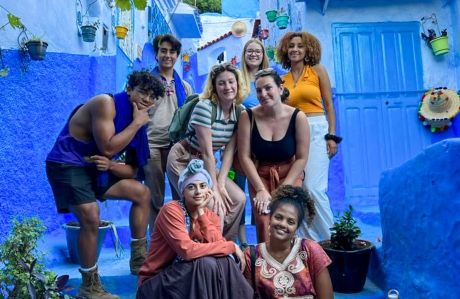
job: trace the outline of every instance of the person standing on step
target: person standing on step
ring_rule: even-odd
[[[268,241],[269,233],[269,222],[268,207],[272,199],[270,194],[281,185],[291,185],[302,186],[304,176],[303,172],[308,156],[309,131],[307,117],[297,109],[283,103],[289,97],[289,91],[283,87],[283,82],[275,70],[269,68],[256,72],[255,81],[257,95],[260,105],[243,112],[239,120],[238,135],[238,154],[242,167],[248,178],[249,184],[249,190],[256,226],[257,242],[263,242]]]
[[[246,42],[245,46],[243,48],[241,60],[241,68],[242,80],[247,86],[249,93],[242,103],[245,108],[249,109],[259,104],[256,93],[254,81],[255,81],[255,73],[260,70],[267,68],[269,65],[269,59],[265,51],[265,48],[262,42],[258,39],[253,38]],[[239,233],[239,238],[242,248],[247,247],[247,242],[245,226],[245,210],[243,210],[243,215],[240,222]],[[246,175],[235,169],[236,173],[234,181],[244,192],[246,185]]]
[[[240,71],[229,62],[212,66],[205,85],[204,91],[200,96],[200,100],[193,109],[187,129],[187,138],[175,144],[170,151],[167,162],[167,174],[175,190],[178,191],[178,183],[179,175],[191,159],[198,158],[203,160],[206,170],[210,173],[213,183],[214,196],[208,207],[214,212],[221,217],[224,238],[228,240],[236,240],[240,221],[246,198],[244,192],[227,176],[235,155],[236,141],[236,130],[239,113],[244,109],[240,104],[247,92],[241,80]],[[221,170],[216,170],[216,160],[214,154],[223,148]]]
[[[247,299],[252,298],[253,291],[241,272],[245,267],[245,261],[243,253],[237,244],[224,238],[221,232],[221,221],[218,215],[207,208],[208,202],[212,200],[214,193],[212,192],[213,182],[210,175],[204,167],[202,160],[192,159],[180,174],[178,182],[178,189],[181,199],[169,202],[161,209],[151,238],[149,253],[139,273],[139,286],[136,299],[166,298],[171,299],[196,298],[213,299],[222,298]],[[231,256],[233,254],[240,262],[240,269]]]
[[[310,192],[315,202],[316,216],[311,226],[307,226],[304,222],[299,229],[299,234],[310,238],[316,241],[330,239],[330,228],[333,224],[333,217],[328,196],[327,197],[329,163],[330,159],[336,155],[341,138],[336,135],[336,118],[332,100],[331,86],[327,70],[320,64],[321,54],[321,46],[319,40],[311,34],[306,32],[288,32],[282,38],[277,49],[278,59],[283,67],[290,70],[283,78],[285,87],[289,89],[290,95],[287,104],[299,109],[307,115],[310,131],[309,157],[305,169],[304,189]]]
[[[149,120],[148,111],[155,103],[156,98],[163,96],[164,92],[163,84],[148,71],[136,71],[129,75],[126,91],[115,95],[100,94],[74,109],[46,159],[46,173],[54,195],[58,212],[63,213],[73,212],[80,225],[78,248],[82,278],[78,296],[90,299],[111,299],[119,297],[107,292],[102,286],[98,272],[96,256],[97,237],[100,220],[99,209],[96,199],[103,201],[107,199],[124,199],[132,202],[129,218],[132,238],[131,247],[130,269],[133,274],[137,273],[147,254],[146,232],[150,210],[150,190],[136,179],[138,168],[142,169],[149,156],[148,145],[145,126]],[[125,157],[124,162],[120,162],[120,157]]]
[[[151,205],[152,209],[149,224],[150,234],[153,230],[155,221],[160,209],[164,205],[166,164],[171,145],[168,133],[168,129],[174,114],[178,107],[182,106],[188,96],[192,94],[192,88],[188,83],[180,78],[178,73],[174,70],[174,66],[181,52],[181,42],[171,35],[157,35],[153,41],[154,51],[158,66],[153,69],[152,73],[160,78],[165,88],[165,95],[157,100],[155,106],[149,111],[150,119],[147,130],[150,153],[150,158],[147,165],[144,167],[145,175],[145,183],[149,188],[151,192]],[[175,190],[171,188],[173,198],[177,198]]]

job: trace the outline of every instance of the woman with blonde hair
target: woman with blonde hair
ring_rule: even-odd
[[[223,63],[212,67],[207,80],[204,91],[200,96],[201,100],[195,106],[190,119],[187,130],[187,138],[177,143],[172,147],[167,159],[167,174],[174,189],[178,191],[178,181],[180,172],[186,168],[188,162],[194,158],[203,159],[205,168],[212,177],[214,197],[207,206],[221,217],[224,237],[228,240],[236,240],[241,216],[245,203],[245,195],[235,183],[227,177],[234,157],[236,142],[236,136],[235,131],[238,119],[238,115],[243,109],[241,102],[246,95],[247,91],[241,79],[240,71],[231,64]],[[214,154],[224,147],[220,171],[216,171],[216,162]],[[211,121],[214,110],[215,120]]]
[[[247,108],[251,108],[259,104],[258,102],[254,84],[256,72],[263,69],[268,68],[269,64],[269,59],[265,51],[265,48],[263,44],[260,40],[254,38],[247,41],[243,49],[241,60],[241,66],[242,80],[246,85],[249,91],[248,96],[244,100],[242,104]]]
[[[331,86],[328,74],[324,66],[320,64],[321,54],[321,46],[319,40],[311,34],[306,32],[288,32],[282,38],[277,49],[277,56],[283,67],[291,70],[282,78],[285,82],[284,86],[288,88],[291,94],[287,103],[303,112],[307,115],[311,134],[310,141],[309,158],[305,170],[304,189],[309,191],[315,201],[316,217],[310,228],[304,222],[299,229],[300,234],[317,241],[331,238],[329,229],[333,224],[333,217],[327,193],[329,161],[336,153],[341,139],[336,133],[336,118],[332,100]]]

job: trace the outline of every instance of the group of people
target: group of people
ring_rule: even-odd
[[[132,201],[130,216],[131,238],[130,272],[139,276],[138,298],[276,298],[280,297],[333,298],[332,289],[327,268],[330,260],[316,241],[330,238],[329,228],[333,224],[327,189],[329,159],[335,155],[340,138],[335,133],[335,116],[328,73],[320,63],[321,49],[319,40],[307,32],[291,32],[282,37],[277,50],[278,59],[289,72],[282,77],[274,70],[269,68],[264,46],[258,39],[250,39],[244,47],[241,60],[241,71],[229,62],[212,66],[202,94],[191,115],[187,128],[187,138],[171,146],[168,131],[174,113],[193,92],[191,86],[179,77],[174,67],[181,50],[181,44],[173,35],[161,35],[154,38],[153,44],[158,65],[153,71],[134,71],[128,78],[126,91],[115,95],[105,94],[96,96],[73,111],[46,160],[47,175],[60,213],[73,212],[80,224],[79,250],[82,281],[78,295],[85,298],[119,298],[105,290],[100,281],[96,261],[96,244],[99,221],[99,210],[96,200],[123,199]],[[244,229],[245,185],[247,179],[259,245],[254,248],[236,245],[247,243]],[[164,206],[166,173],[175,200]],[[231,180],[227,174],[233,166],[237,171],[236,179]],[[221,166],[217,170],[215,153],[221,151]],[[150,245],[147,251],[147,226],[150,231]]]

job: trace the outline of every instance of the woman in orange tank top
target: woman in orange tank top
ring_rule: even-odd
[[[333,224],[333,218],[327,194],[329,160],[337,153],[338,144],[342,138],[336,136],[336,119],[332,99],[331,85],[327,71],[320,63],[321,55],[321,46],[319,40],[308,32],[289,32],[282,37],[277,49],[277,56],[283,67],[291,70],[283,78],[285,82],[284,86],[289,89],[290,95],[287,104],[299,109],[307,115],[310,128],[310,143],[309,156],[305,171],[304,189],[309,190],[315,202],[315,207],[317,216],[310,227],[303,223],[299,229],[299,234],[318,241],[331,238],[329,229]]]

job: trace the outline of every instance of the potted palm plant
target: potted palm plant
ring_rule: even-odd
[[[363,288],[365,283],[369,265],[371,252],[374,246],[371,242],[364,240],[357,239],[361,234],[361,229],[356,225],[356,220],[352,215],[352,205],[342,215],[338,215],[331,230],[331,239],[319,242],[332,261],[329,270],[334,291],[344,293],[353,293],[360,292]]]

